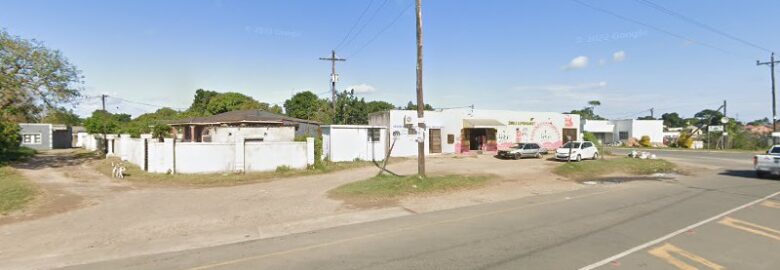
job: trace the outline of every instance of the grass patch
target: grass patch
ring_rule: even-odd
[[[343,185],[329,191],[329,195],[334,198],[350,201],[389,201],[396,200],[404,196],[473,188],[485,185],[488,182],[489,176],[465,176],[459,175],[437,176],[429,177],[421,179],[416,176],[402,176],[380,175],[372,178]]]
[[[591,161],[576,162],[564,163],[554,169],[554,173],[575,180],[586,180],[617,173],[623,173],[635,175],[648,175],[656,173],[666,173],[675,172],[677,168],[676,165],[668,161],[660,159],[653,160],[649,160],[630,158],[613,158]]]
[[[323,161],[321,166],[304,169],[294,169],[287,166],[278,166],[275,171],[265,172],[227,173],[187,174],[175,174],[151,173],[143,171],[140,167],[127,162],[123,163],[126,168],[124,180],[144,184],[162,185],[207,187],[214,186],[227,186],[271,181],[280,178],[322,174],[344,170],[370,166],[374,166],[373,162],[368,161],[352,162],[331,162]],[[110,158],[98,160],[92,165],[95,169],[106,176],[111,177],[112,168],[111,163],[120,161],[116,158]],[[395,159],[390,159],[388,163],[392,163]]]
[[[35,186],[13,169],[8,167],[0,167],[0,214],[4,215],[14,210],[17,210],[23,208],[25,204],[31,201],[35,196],[37,192]]]

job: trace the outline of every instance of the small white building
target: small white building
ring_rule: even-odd
[[[465,109],[447,109],[436,111],[426,111],[424,115],[425,128],[421,131],[417,128],[419,119],[415,110],[393,110],[369,114],[369,125],[386,127],[387,142],[388,148],[395,141],[391,156],[416,156],[418,150],[417,145],[418,140],[424,141],[426,154],[483,152],[494,152],[500,149],[505,149],[522,142],[535,142],[549,149],[555,149],[569,140],[576,140],[580,138],[580,116],[576,115],[551,112],[525,112],[501,110],[477,110],[469,108]]]
[[[352,125],[326,125],[321,127],[322,131],[323,150],[324,155],[328,160],[336,162],[360,160],[375,161],[383,161],[386,154],[387,138],[386,127],[378,126]]]
[[[586,132],[592,133],[603,143],[608,144],[616,142],[625,142],[631,138],[640,139],[644,136],[648,136],[652,144],[662,144],[664,137],[663,120],[648,120],[627,119],[623,120],[587,120],[583,121],[583,126],[582,130]]]

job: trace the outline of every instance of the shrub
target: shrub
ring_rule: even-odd
[[[4,159],[10,159],[13,155],[19,148],[21,142],[19,133],[21,128],[15,123],[1,119],[0,120],[0,163]]]
[[[586,141],[590,141],[596,144],[597,145],[601,145],[602,142],[601,142],[595,134],[588,132],[584,132],[583,135],[583,139]]]
[[[677,143],[678,147],[689,148],[691,148],[693,144],[693,138],[690,133],[686,132],[681,132],[679,137],[678,138]]]
[[[316,169],[320,169],[324,168],[324,160],[322,159],[323,153],[323,143],[321,137],[316,137],[314,143],[314,168]]]
[[[650,137],[648,135],[643,135],[639,141],[639,144],[643,147],[651,147],[652,145]]]
[[[292,171],[292,168],[288,166],[284,165],[280,165],[282,166],[278,166],[275,171],[277,173],[284,173]]]

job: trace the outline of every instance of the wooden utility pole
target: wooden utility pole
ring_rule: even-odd
[[[416,0],[416,29],[417,51],[416,80],[417,107],[418,127],[418,177],[425,177],[425,127],[424,112],[423,85],[423,46],[422,13],[421,0]]]
[[[770,62],[761,62],[757,60],[756,63],[758,65],[769,65],[770,67],[772,90],[772,111],[773,115],[772,120],[773,128],[773,132],[777,132],[777,126],[776,105],[775,82],[775,74],[774,70],[775,64],[780,63],[780,61],[774,61],[774,52],[771,52]],[[775,141],[774,136],[773,137],[773,141]]]
[[[334,111],[336,107],[336,83],[338,80],[338,75],[336,72],[336,62],[339,61],[346,61],[346,59],[341,58],[337,58],[336,55],[335,50],[332,50],[331,55],[329,58],[325,57],[320,57],[319,60],[331,61],[332,65],[331,79],[331,83],[332,103]]]

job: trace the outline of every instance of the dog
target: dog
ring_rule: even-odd
[[[124,173],[126,169],[121,163],[113,163],[112,161],[112,177],[114,178],[123,179],[124,177]]]

